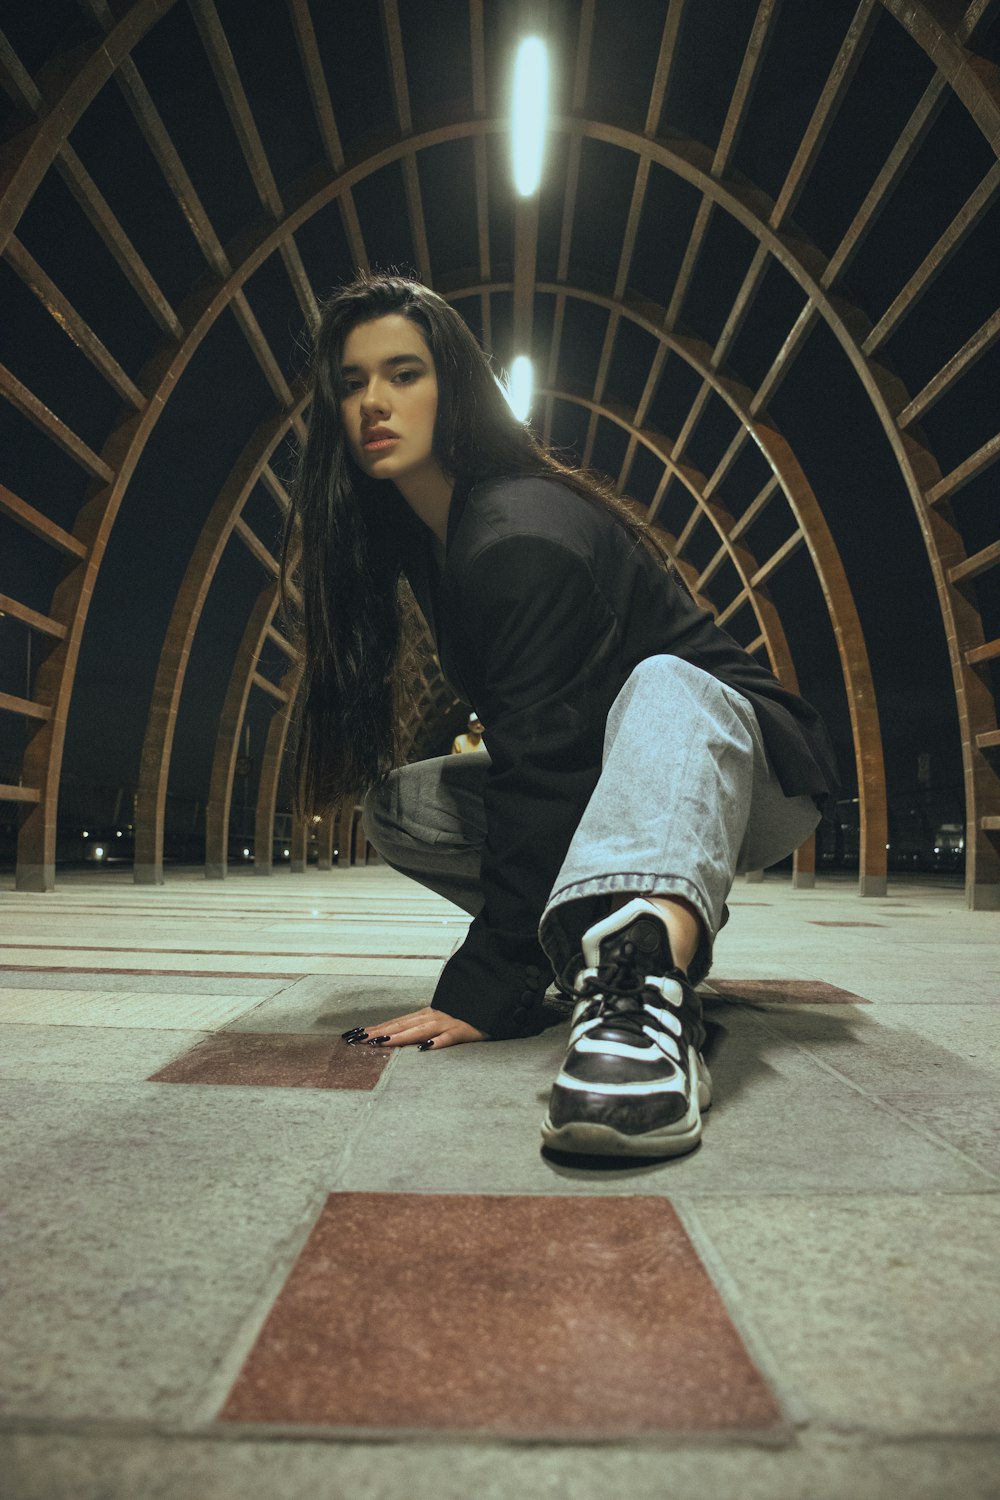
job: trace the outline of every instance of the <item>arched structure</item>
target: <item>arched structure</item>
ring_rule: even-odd
[[[545,366],[546,432],[574,405],[588,414],[578,442],[584,462],[614,451],[618,478],[666,528],[718,615],[790,682],[802,676],[802,624],[766,587],[790,571],[813,568],[839,658],[862,809],[861,891],[885,889],[885,784],[875,686],[889,645],[874,650],[861,624],[874,570],[840,554],[861,513],[809,481],[809,469],[830,473],[836,453],[817,460],[808,429],[781,419],[794,371],[825,369],[849,393],[850,421],[881,433],[926,552],[951,671],[963,755],[969,904],[1000,906],[1000,749],[993,676],[1000,652],[995,586],[1000,547],[981,489],[1000,444],[984,400],[1000,330],[996,303],[980,318],[980,291],[948,319],[930,296],[990,234],[1000,191],[1000,86],[993,61],[995,7],[977,0],[957,14],[930,0],[864,0],[824,8],[823,45],[799,63],[809,99],[794,101],[795,134],[770,152],[750,149],[767,75],[796,19],[773,0],[733,8],[729,40],[716,59],[715,122],[698,117],[684,81],[696,64],[696,8],[682,0],[664,6],[638,104],[604,70],[600,39],[614,8],[600,0],[551,9],[550,28],[566,62],[551,147],[562,168],[535,202],[515,206],[496,162],[507,124],[496,104],[518,6],[454,0],[403,13],[395,0],[380,0],[377,36],[362,17],[344,18],[380,136],[344,135],[350,91],[325,29],[334,23],[305,0],[271,0],[264,25],[285,40],[308,104],[313,158],[286,139],[243,75],[261,73],[238,8],[208,0],[144,0],[114,9],[104,0],[81,0],[80,32],[27,68],[12,39],[0,48],[0,78],[12,103],[0,182],[0,245],[9,273],[65,334],[67,370],[88,369],[94,412],[76,403],[87,432],[33,387],[22,348],[0,372],[12,433],[30,423],[81,478],[49,485],[54,459],[31,497],[0,473],[0,508],[14,535],[40,538],[61,563],[18,592],[16,566],[0,609],[36,642],[30,691],[0,691],[0,709],[31,724],[27,745],[0,794],[24,807],[17,867],[21,889],[50,890],[54,880],[59,782],[88,618],[117,522],[181,394],[233,319],[260,399],[228,478],[189,528],[195,536],[160,640],[151,703],[134,705],[144,731],[137,785],[136,879],[162,879],[164,806],[184,676],[221,560],[236,545],[273,577],[275,556],[246,515],[263,493],[278,514],[284,490],[273,457],[304,422],[290,361],[297,331],[271,273],[279,268],[300,325],[316,319],[315,289],[406,244],[415,268],[470,316],[502,358],[530,347]],[[253,685],[276,704],[257,793],[258,847],[270,849],[294,660],[279,685],[257,666],[265,641],[293,655],[274,619],[274,585],[242,603],[246,622],[218,718],[208,791],[207,873],[222,874],[237,745]],[[215,80],[214,123],[226,131],[243,181],[239,222],[220,235],[203,196],[232,217],[228,198],[177,145],[165,113],[161,56],[195,62]],[[112,113],[159,175],[159,201],[184,220],[185,252],[154,270],[114,203],[111,166],[94,147]],[[92,252],[114,268],[122,291],[92,304],[108,324],[100,333],[42,256],[55,184],[77,203]],[[938,139],[966,145],[958,188],[942,181],[924,241],[888,236],[889,268],[862,274],[865,253]],[[474,228],[447,265],[440,227],[454,185],[447,153],[460,152]],[[879,79],[892,105],[893,129],[868,129],[879,148],[844,164]],[[444,101],[425,33],[444,46],[458,18],[463,59],[454,96]],[[904,338],[922,311],[944,356],[931,368]],[[149,331],[144,340],[110,336],[139,307]],[[318,223],[340,246],[325,259],[310,235]],[[424,714],[447,700],[428,668]],[[631,359],[638,338],[648,355],[638,385]],[[660,280],[653,275],[659,233],[666,246]],[[276,155],[297,167],[283,179],[271,162]],[[768,468],[750,482],[755,452]]]

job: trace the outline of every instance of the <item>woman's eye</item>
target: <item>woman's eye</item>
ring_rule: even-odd
[[[395,378],[396,383],[404,384],[408,384],[417,378],[418,371],[412,369],[403,369],[398,372]]]

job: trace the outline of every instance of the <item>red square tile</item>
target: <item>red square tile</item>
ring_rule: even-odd
[[[220,1414],[222,1420],[331,1426],[349,1429],[457,1431],[524,1438],[571,1438],[701,1431],[769,1431],[785,1427],[776,1399],[752,1360],[674,1209],[661,1199],[343,1193],[328,1200]]]
[[[290,1088],[371,1090],[392,1055],[363,1043],[352,1047],[338,1037],[273,1033],[260,1034],[227,1032],[213,1034],[149,1078],[151,1082]]]
[[[756,1004],[871,1004],[866,998],[826,983],[811,980],[761,979],[738,980],[718,979],[713,975],[707,982],[709,988],[725,999],[736,1001],[741,1000]]]

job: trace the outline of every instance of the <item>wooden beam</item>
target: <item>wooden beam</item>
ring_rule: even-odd
[[[286,488],[269,463],[265,463],[261,469],[260,478],[283,515],[287,515],[291,507],[291,502]]]
[[[1000,541],[996,541],[969,557],[963,562],[948,569],[948,578],[953,583],[971,580],[1000,563]]]
[[[844,273],[853,260],[944,104],[948,94],[946,81],[941,73],[935,73],[913,111],[880,171],[833,254],[821,278],[821,285],[828,289]]]
[[[706,497],[711,496],[716,491],[736,460],[743,448],[750,439],[750,435],[746,427],[740,424],[726,449],[712,473],[706,480],[705,491]]]
[[[956,40],[966,45],[972,40],[975,32],[986,21],[992,17],[997,7],[998,0],[969,0],[966,10],[961,20],[955,29]]]
[[[81,558],[86,556],[87,550],[85,544],[58,525],[0,483],[0,509],[33,534],[69,555]]]
[[[807,337],[819,319],[819,313],[814,303],[807,298],[792,328],[786,336],[774,359],[749,404],[750,413],[755,416],[761,414],[775,395],[789,372]]]
[[[898,419],[899,426],[904,429],[923,414],[963,376],[1000,338],[1000,309],[998,309],[944,366],[925,385],[900,413]]]
[[[230,269],[225,253],[191,180],[131,56],[122,57],[115,72],[115,80],[192,232],[207,263],[219,278],[227,276]],[[107,33],[114,27],[114,19],[105,0],[83,0],[85,7]]]
[[[4,258],[49,314],[117,393],[136,410],[143,410],[147,404],[145,397],[94,331],[17,238],[12,234],[4,251]]]
[[[412,133],[413,124],[397,0],[380,0],[382,22],[396,118],[400,134],[405,137]],[[415,152],[405,153],[402,162],[405,193],[414,251],[420,278],[428,285],[432,284],[430,257]]]
[[[238,535],[251,553],[262,565],[268,573],[275,577],[279,576],[280,568],[277,560],[240,515],[235,521],[233,527],[234,534]]]
[[[162,331],[176,339],[182,338],[183,330],[172,308],[68,140],[64,139],[57,150],[54,166],[125,276]],[[26,113],[40,118],[45,113],[46,105],[39,90],[5,38],[0,35],[0,69],[10,96]],[[112,29],[112,19],[106,29]]]
[[[0,691],[0,711],[3,711],[44,721],[50,720],[52,716],[52,710],[50,706],[44,705]]]
[[[773,497],[780,492],[780,480],[777,474],[773,474],[742,515],[735,520],[730,534],[734,539],[743,535],[758,517]]]
[[[310,11],[308,0],[286,0],[306,80],[306,84],[325,154],[333,169],[339,173],[344,169],[345,159]],[[369,261],[351,188],[344,188],[338,198],[338,204],[352,260],[359,269],[368,271]]]
[[[0,784],[0,802],[9,802],[38,804],[41,800],[42,795],[40,789],[8,784]]]
[[[871,37],[880,8],[876,0],[861,0],[820,95],[790,168],[772,209],[768,222],[772,228],[779,229],[793,212],[839,108]]]
[[[1000,658],[1000,637],[965,652],[965,660],[970,665],[979,665]]]
[[[237,69],[234,57],[213,0],[188,0],[195,24],[259,200],[266,213],[276,221],[284,217],[284,206],[252,110]]]
[[[1000,432],[983,444],[979,449],[927,491],[926,497],[928,504],[935,505],[948,496],[953,494],[986,469],[1000,457]]]
[[[267,637],[292,661],[297,662],[301,660],[301,652],[279,631],[273,625],[269,625],[266,632]]]
[[[743,281],[731,308],[712,354],[711,364],[713,369],[719,368],[726,358],[742,326],[770,263],[770,255],[767,246],[762,243],[757,247]]]
[[[43,634],[56,639],[63,639],[67,634],[67,625],[34,610],[17,600],[5,594],[0,594],[0,613],[18,620]]]
[[[697,578],[695,587],[697,592],[703,592],[729,555],[729,548],[724,544],[721,545]]]
[[[723,626],[738,613],[741,608],[752,602],[749,589],[743,588],[718,614],[715,622],[718,626]]]
[[[651,87],[644,130],[646,136],[654,136],[658,133],[664,102],[677,52],[677,42],[683,20],[686,0],[669,0],[663,28],[657,62]]]
[[[294,396],[242,289],[234,295],[231,305],[234,316],[242,330],[264,376],[281,406],[287,410],[294,405]]]
[[[252,683],[283,705],[288,702],[289,694],[280,687],[258,671],[254,671],[251,678]]]
[[[582,137],[574,134],[570,137],[556,276],[557,281],[564,282],[568,279],[568,267],[578,187]],[[586,92],[592,46],[595,0],[582,0],[574,70],[571,110],[574,115],[582,113],[586,100]]]
[[[760,0],[753,25],[716,148],[711,170],[714,177],[720,178],[727,173],[734,152],[738,143],[773,32],[773,27],[780,10],[781,0]]]
[[[115,478],[114,471],[75,433],[64,423],[9,370],[0,364],[0,394],[6,396],[13,406],[36,425],[45,435],[59,446],[82,467],[95,477],[109,483]]]
[[[915,305],[941,270],[1000,194],[1000,162],[996,162],[984,177],[947,228],[941,235],[861,345],[863,352],[870,356],[881,346]]]
[[[96,184],[69,143],[62,146],[55,160],[55,166],[70,192],[98,234],[126,279],[161,330],[177,342],[183,338],[184,329],[176,313]]]
[[[765,583],[799,548],[805,542],[805,536],[801,530],[796,530],[754,574],[751,579],[751,585],[755,589]]]

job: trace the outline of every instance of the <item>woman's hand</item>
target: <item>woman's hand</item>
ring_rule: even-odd
[[[418,1011],[367,1028],[361,1027],[344,1034],[344,1039],[351,1045],[366,1043],[387,1049],[416,1044],[419,1050],[435,1050],[463,1043],[489,1040],[487,1034],[436,1009],[426,1007]]]

